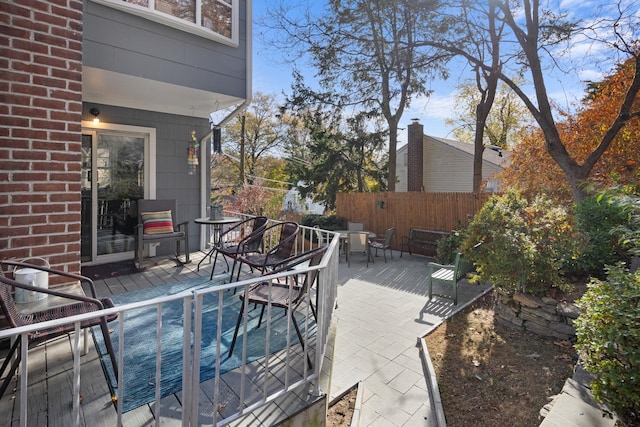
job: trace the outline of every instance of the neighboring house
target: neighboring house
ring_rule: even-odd
[[[303,200],[297,188],[294,187],[286,193],[283,199],[283,209],[287,211],[303,214],[313,214],[322,215],[325,209],[323,205],[315,202],[308,196]],[[299,182],[298,185],[303,184]]]
[[[71,0],[64,2],[45,0],[34,2],[8,2],[1,7],[3,59],[0,63],[1,128],[0,247],[0,258],[44,257],[55,267],[78,273],[81,263],[99,263],[131,258],[137,198],[177,199],[179,221],[190,221],[191,250],[199,249],[201,229],[191,221],[203,215],[209,200],[209,166],[212,129],[226,124],[251,98],[251,2],[214,0],[186,2],[178,0]],[[211,112],[229,110],[219,122],[210,123]],[[158,248],[158,253],[170,253],[171,247],[167,242]]]
[[[415,122],[408,126],[408,143],[397,150],[396,170],[397,176],[396,191],[400,192],[413,191],[436,192],[472,192],[473,186],[473,171],[474,149],[473,144],[424,135],[422,124]],[[500,191],[500,183],[492,177],[503,168],[508,158],[508,153],[502,150],[498,151],[486,147],[483,154],[482,175],[485,184],[484,191],[492,192]]]

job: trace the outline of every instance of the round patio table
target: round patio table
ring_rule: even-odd
[[[223,218],[217,219],[210,218],[206,217],[198,218],[194,219],[194,223],[202,225],[208,225],[212,226],[213,232],[213,242],[212,246],[210,250],[205,257],[202,258],[198,264],[197,269],[199,271],[200,266],[203,261],[208,258],[211,261],[212,254],[216,249],[219,246],[224,225],[233,224],[241,221],[241,218],[236,217],[224,216]]]

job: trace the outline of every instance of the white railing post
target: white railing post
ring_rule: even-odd
[[[80,426],[80,354],[80,336],[82,332],[80,326],[80,321],[74,323],[75,325],[73,347],[74,358],[73,369],[73,390],[72,417],[74,426]]]
[[[185,414],[188,414],[188,418],[183,421],[183,426],[197,426],[198,422],[199,390],[200,365],[201,355],[202,327],[203,316],[202,315],[203,299],[202,295],[196,295],[192,296],[192,300],[185,298],[184,304],[185,330],[184,337],[185,341],[183,347],[183,394],[185,396],[185,401],[191,403],[183,409],[183,419]],[[191,334],[186,332],[193,329],[193,354],[189,351],[191,347],[187,341]],[[194,311],[194,321],[191,326],[191,317],[189,314],[192,307]],[[193,360],[189,360],[192,356]]]

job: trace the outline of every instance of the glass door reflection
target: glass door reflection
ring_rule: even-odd
[[[133,252],[134,235],[137,219],[137,200],[144,196],[144,137],[98,133],[97,142],[95,169],[97,174],[96,180],[97,196],[97,256],[129,252]]]

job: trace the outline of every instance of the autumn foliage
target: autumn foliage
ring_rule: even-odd
[[[598,145],[618,114],[625,94],[632,81],[635,69],[634,59],[631,58],[617,68],[616,72],[602,82],[591,86],[591,90],[576,113],[572,115],[563,115],[564,120],[556,124],[568,153],[581,165],[586,158]],[[507,187],[514,187],[525,193],[543,193],[567,202],[572,200],[570,187],[566,176],[557,164],[546,151],[542,131],[538,128],[529,128],[523,135],[519,143],[513,147],[510,158],[510,164],[499,176]],[[640,181],[640,119],[637,115],[628,121],[626,125],[618,134],[591,171],[589,182],[608,186],[619,184],[637,186]],[[640,107],[640,99],[636,98],[632,111],[638,111]]]

